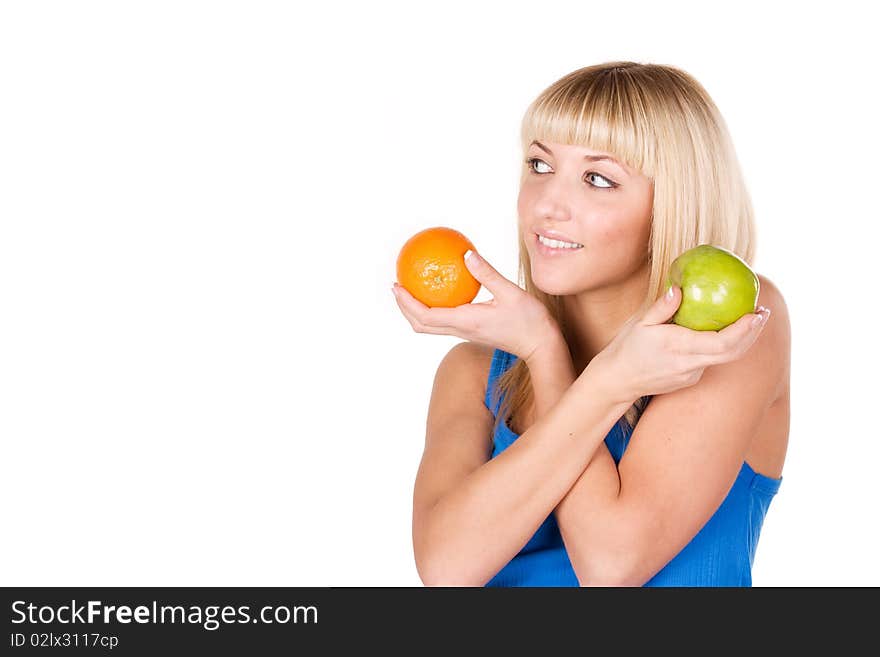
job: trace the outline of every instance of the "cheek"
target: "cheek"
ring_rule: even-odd
[[[624,239],[634,242],[641,242],[650,231],[651,215],[651,207],[645,208],[641,204],[637,205],[630,203],[625,206],[610,208],[605,212],[597,215],[597,224],[602,233],[614,239]]]
[[[599,250],[598,256],[605,262],[626,268],[639,261],[646,255],[650,233],[650,217],[635,216],[630,213],[607,213],[595,218],[589,229],[589,233],[595,241],[595,245]]]
[[[588,224],[588,230],[598,243],[608,246],[621,245],[631,241],[634,236],[634,222],[626,214],[617,212],[606,212],[595,216]]]

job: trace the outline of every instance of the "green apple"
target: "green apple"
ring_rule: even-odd
[[[678,309],[671,319],[673,323],[695,330],[720,330],[736,321],[745,314],[755,312],[760,286],[758,277],[740,257],[726,249],[708,244],[704,244],[688,250],[677,257],[671,264],[665,287],[676,286],[682,289],[682,300]]]

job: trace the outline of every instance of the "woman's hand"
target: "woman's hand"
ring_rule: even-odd
[[[681,304],[681,288],[672,286],[673,297],[664,295],[640,317],[633,316],[623,326],[616,336],[592,361],[605,370],[609,390],[615,401],[630,403],[643,396],[666,393],[696,384],[706,367],[738,359],[744,355],[759,336],[771,311],[760,306],[757,313],[748,313],[732,324],[719,331],[696,331],[672,323],[666,324]],[[763,319],[756,325],[752,323],[757,317]]]
[[[467,268],[478,281],[493,294],[493,299],[485,302],[463,304],[454,308],[428,307],[417,300],[402,286],[395,283],[393,289],[398,306],[416,332],[423,333],[450,335],[499,348],[527,361],[541,344],[561,333],[555,321],[541,302],[514,283],[508,280],[477,254],[473,251],[465,260]]]

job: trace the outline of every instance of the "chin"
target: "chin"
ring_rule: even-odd
[[[571,295],[583,290],[583,285],[579,285],[573,282],[569,279],[565,279],[561,277],[537,275],[533,268],[532,273],[532,281],[536,288],[547,294],[557,296],[564,296]]]

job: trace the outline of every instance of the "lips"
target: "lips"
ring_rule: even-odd
[[[569,247],[552,247],[544,244],[540,241],[539,236],[535,233],[534,240],[536,252],[543,257],[551,258],[552,259],[570,254],[578,253],[585,247],[581,246],[573,248]]]
[[[549,239],[552,239],[575,244],[582,244],[577,240],[573,239],[556,231],[550,230],[539,229],[535,233]]]

